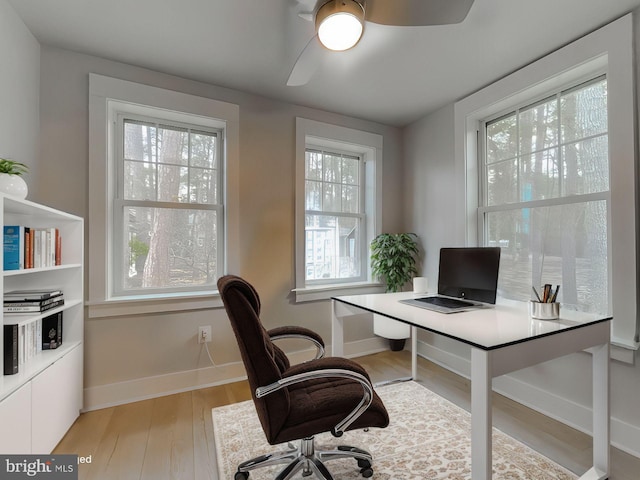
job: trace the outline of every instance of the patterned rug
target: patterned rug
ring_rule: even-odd
[[[339,440],[326,433],[316,437],[317,449],[339,444],[358,446],[371,452],[373,456],[374,480],[430,479],[467,480],[471,478],[470,451],[470,414],[415,382],[408,382],[384,386],[376,389],[386,406],[391,420],[388,428],[347,432]],[[220,480],[232,479],[239,463],[255,456],[275,451],[278,447],[270,446],[264,438],[252,401],[212,409],[214,432]],[[493,463],[494,479],[515,480],[562,480],[577,479],[576,475],[526,446],[494,428],[493,433]],[[339,459],[326,464],[336,480],[361,479],[354,459]],[[272,480],[284,465],[255,470],[250,475],[250,480]],[[293,478],[302,479],[300,472]]]

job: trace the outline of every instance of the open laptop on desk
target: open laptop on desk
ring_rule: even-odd
[[[481,308],[485,308],[495,304],[497,288],[500,257],[500,247],[469,247],[467,248],[441,248],[440,255],[438,283],[438,294],[400,301],[403,303],[443,313],[456,313]]]

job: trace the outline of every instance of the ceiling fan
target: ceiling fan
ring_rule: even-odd
[[[475,0],[297,0],[302,4],[315,3],[315,8],[310,12],[299,13],[298,16],[308,21],[314,21],[316,33],[309,41],[298,57],[287,82],[287,86],[300,86],[306,84],[311,78],[320,62],[321,57],[326,50],[343,51],[354,47],[360,40],[364,33],[367,22],[390,26],[423,26],[462,23]]]

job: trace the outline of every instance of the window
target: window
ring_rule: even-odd
[[[118,295],[147,292],[212,289],[223,266],[224,236],[224,220],[222,182],[222,131],[199,125],[191,125],[129,114],[118,114],[116,126],[116,151],[118,155],[115,183],[117,187],[114,202],[114,226],[111,239],[114,246],[114,258],[119,259],[118,268],[114,269],[114,293]]]
[[[607,77],[599,78],[559,91],[533,104],[519,108],[484,123],[484,153],[481,167],[483,200],[478,212],[483,243],[502,247],[500,286],[501,294],[509,299],[528,300],[531,296],[531,287],[549,283],[562,286],[560,295],[563,305],[571,305],[584,311],[605,313],[609,311],[609,223],[610,211],[607,93]]]
[[[363,161],[361,157],[342,152],[322,150],[318,147],[306,147],[305,180],[305,234],[306,284],[361,281],[366,279],[366,267],[362,261],[366,256],[366,245],[364,241],[363,228],[365,220],[364,205],[364,176]]]
[[[351,293],[363,293],[382,290],[379,285],[372,283],[369,265],[369,244],[379,231],[381,203],[376,192],[381,192],[382,151],[382,136],[310,120],[298,118],[296,126],[296,301],[305,301],[329,298],[338,291],[347,291]]]
[[[614,358],[633,362],[633,350],[638,348],[639,317],[637,313],[636,184],[636,141],[633,36],[633,17],[629,14],[503,78],[455,104],[455,153],[457,177],[456,195],[463,200],[457,207],[459,217],[466,219],[459,235],[460,241],[468,245],[491,243],[504,247],[502,291],[511,296],[530,298],[524,291],[539,282],[560,284],[562,301],[584,310],[605,311],[613,316],[612,338]]]
[[[88,231],[89,263],[90,267],[88,313],[91,318],[220,307],[222,303],[216,291],[215,283],[218,276],[238,269],[239,207],[239,106],[229,103],[98,75],[89,74],[89,179],[91,227]]]

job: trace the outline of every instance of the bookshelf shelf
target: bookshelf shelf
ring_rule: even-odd
[[[61,265],[3,271],[0,282],[3,294],[15,290],[62,290],[65,304],[39,313],[0,313],[0,325],[28,326],[50,315],[63,312],[62,344],[54,350],[30,351],[33,356],[20,365],[16,374],[0,376],[0,425],[5,418],[21,428],[19,434],[4,429],[0,430],[0,452],[7,454],[49,454],[78,416],[82,407],[83,387],[84,288],[83,277],[84,221],[80,217],[26,200],[21,200],[0,194],[0,217],[3,226],[16,225],[38,229],[58,229],[61,240]],[[42,422],[43,411],[56,411],[54,415]],[[0,345],[4,345],[4,327],[0,331]],[[4,354],[0,360],[4,372]]]

